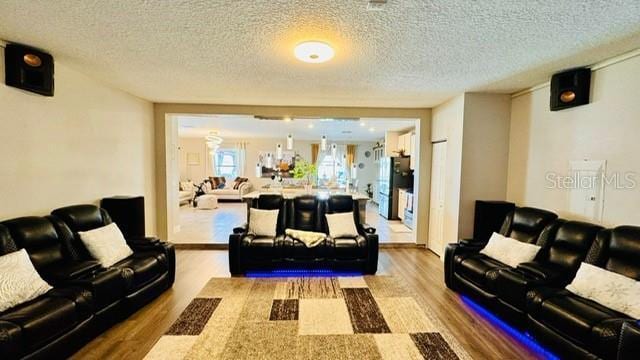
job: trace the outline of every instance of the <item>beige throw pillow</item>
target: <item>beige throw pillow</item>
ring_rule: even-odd
[[[533,261],[540,248],[539,246],[522,242],[502,235],[494,232],[487,245],[479,252],[515,268],[520,263]]]
[[[266,210],[251,208],[249,216],[249,228],[248,233],[258,236],[275,237],[276,233],[279,210]]]
[[[44,281],[37,272],[32,263],[25,249],[0,256],[0,312],[34,299],[44,294],[52,288],[49,284]]]
[[[329,229],[329,233],[332,238],[349,237],[358,237],[358,232],[354,220],[354,216],[352,212],[344,212],[346,213],[326,214],[327,223]]]
[[[78,233],[81,240],[93,258],[99,261],[102,266],[107,268],[133,254],[133,252],[126,242],[122,233],[115,223],[110,224],[93,230]]]

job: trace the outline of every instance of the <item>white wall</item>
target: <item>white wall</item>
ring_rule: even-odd
[[[474,210],[476,200],[504,200],[506,196],[509,142],[510,95],[465,93],[433,109],[432,133],[431,141],[447,140],[447,147],[444,222],[444,243],[456,242],[459,238],[470,238],[473,234]]]
[[[444,222],[444,243],[456,242],[459,237],[458,229],[459,225],[460,196],[462,163],[462,152],[464,109],[465,98],[464,94],[452,99],[445,103],[434,108],[432,114],[432,126],[431,141],[447,140],[445,187]]]
[[[607,161],[607,175],[631,173],[637,184],[634,189],[617,189],[612,186],[605,186],[603,221],[604,225],[631,224],[640,224],[640,162],[637,157],[640,152],[640,102],[638,98],[640,91],[640,56],[592,72],[591,104],[555,112],[549,111],[549,86],[514,98],[512,103],[508,181],[508,199],[519,204],[550,209],[565,217],[576,218],[575,214],[569,213],[568,190],[549,188],[545,176],[549,172],[568,175],[568,161],[586,159]]]
[[[78,203],[97,203],[103,197],[113,195],[145,195],[147,233],[152,234],[156,233],[154,133],[153,108],[151,103],[104,85],[57,62],[55,63],[55,97],[49,98],[26,92],[0,84],[0,183],[0,219],[29,215],[45,215],[55,208]],[[0,73],[4,73],[4,51],[0,48]]]
[[[179,157],[180,179],[191,179],[195,181],[200,181],[206,177],[211,175],[211,171],[206,166],[206,162],[207,150],[204,138],[192,138],[182,137],[179,141],[180,146]],[[255,173],[255,169],[258,158],[258,153],[264,151],[270,151],[275,153],[275,147],[278,142],[286,145],[285,139],[251,138],[253,139],[238,139],[226,138],[220,146],[222,148],[235,148],[238,142],[246,142],[246,157],[244,178],[246,176],[256,189],[272,181],[267,178],[256,178]],[[371,151],[376,142],[348,142],[356,145],[356,154],[355,163],[357,164],[361,162],[365,164],[365,169],[358,169],[359,190],[364,191],[367,183],[374,183],[377,179],[377,168],[373,161],[373,156],[366,158],[363,153],[367,150]],[[294,149],[304,160],[311,161],[311,144],[319,141],[301,140],[294,140]],[[187,167],[186,162],[187,152],[197,152],[201,154],[201,161],[199,166],[191,166]],[[346,142],[335,142],[341,145],[346,144]]]
[[[510,114],[511,99],[509,95],[472,93],[465,93],[463,146],[460,201],[459,238],[469,238],[473,236],[473,230],[476,200],[506,200],[508,165]]]

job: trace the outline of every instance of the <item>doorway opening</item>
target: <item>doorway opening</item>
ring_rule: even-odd
[[[376,228],[381,243],[415,244],[417,235],[415,231],[417,198],[414,194],[414,176],[419,170],[418,154],[420,145],[416,130],[420,119],[400,118],[331,118],[317,117],[267,118],[259,116],[236,114],[176,114],[171,116],[173,125],[169,127],[167,135],[168,158],[175,158],[175,171],[167,172],[168,184],[176,184],[178,195],[173,214],[173,232],[168,236],[171,242],[183,244],[226,244],[233,228],[246,222],[247,206],[244,198],[256,193],[277,191],[286,192],[302,191],[302,181],[293,177],[292,167],[303,161],[316,166],[312,187],[339,193],[349,193],[364,200],[361,214],[368,224]],[[202,200],[214,196],[215,202]],[[236,185],[237,178],[245,180]]]

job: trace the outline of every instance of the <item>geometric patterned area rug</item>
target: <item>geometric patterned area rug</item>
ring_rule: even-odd
[[[344,277],[246,278],[212,278],[171,327],[146,356],[149,360],[190,359],[371,359],[470,359],[469,355],[462,349],[428,308],[420,307],[399,279],[389,276],[350,276]]]

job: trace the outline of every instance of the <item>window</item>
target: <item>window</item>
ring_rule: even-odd
[[[216,176],[223,176],[229,179],[235,179],[238,175],[238,151],[234,149],[218,149],[215,153],[215,160],[214,162],[216,170]]]
[[[318,168],[317,171],[318,175],[318,179],[324,181],[330,180],[335,174],[337,180],[340,184],[346,180],[346,176],[343,165],[341,161],[336,161],[335,164],[332,156],[327,153],[318,164]]]

